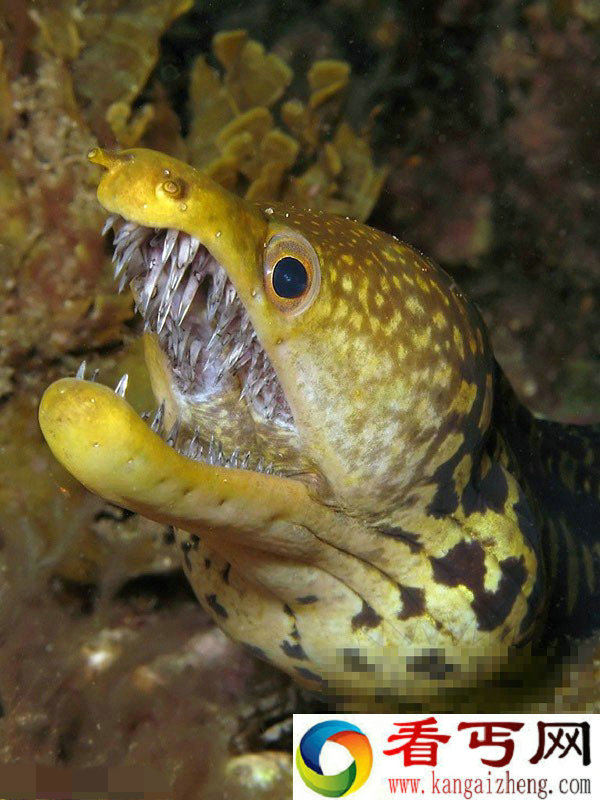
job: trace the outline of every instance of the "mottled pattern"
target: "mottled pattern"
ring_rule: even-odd
[[[538,525],[544,544],[545,565],[549,578],[549,631],[567,631],[569,636],[586,636],[597,627],[600,614],[600,427],[565,425],[536,418],[519,403],[507,381],[498,368],[498,400],[494,417],[496,436],[495,446],[500,457],[518,476],[525,492],[519,508],[523,530]],[[535,513],[535,521],[526,519],[526,495]]]
[[[106,168],[98,196],[105,208],[143,226],[182,230],[202,243],[227,274],[274,371],[293,417],[277,466],[289,466],[287,477],[192,461],[177,454],[140,423],[126,403],[98,386],[76,381],[50,387],[39,414],[45,434],[61,460],[90,487],[125,506],[175,526],[187,575],[206,610],[227,633],[311,688],[376,703],[407,695],[418,697],[488,679],[520,661],[531,638],[552,634],[545,621],[549,601],[567,616],[598,590],[598,483],[598,450],[589,449],[589,435],[536,422],[511,401],[495,367],[482,320],[448,275],[408,245],[349,219],[240,201],[191,168],[156,152],[137,150],[115,155],[96,150],[90,157]],[[275,240],[278,254],[304,255],[313,264],[306,298],[294,306],[272,301],[267,275]],[[154,355],[148,362],[169,420],[203,419],[203,397],[173,395],[169,364]],[[246,414],[245,425],[261,426],[256,447],[278,449],[282,429]],[[238,397],[239,415],[220,421],[233,443],[246,409],[244,397]],[[90,429],[102,432],[103,461],[89,444]],[[580,490],[579,503],[567,507],[562,500]],[[167,186],[185,186],[185,202]],[[216,390],[210,401],[217,406],[222,399]],[[132,480],[122,464],[137,470]]]

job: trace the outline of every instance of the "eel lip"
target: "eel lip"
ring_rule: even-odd
[[[149,427],[123,397],[104,385],[78,378],[63,378],[50,385],[42,397],[39,409],[39,423],[48,445],[59,462],[90,490],[110,501],[151,518],[193,532],[220,529],[241,533],[255,527],[258,532],[267,525],[273,511],[286,516],[294,506],[301,509],[308,501],[305,487],[297,481],[279,476],[265,475],[253,470],[235,469],[193,460],[180,454]],[[273,492],[273,481],[278,481],[279,491]],[[271,498],[270,504],[258,500],[266,496]]]

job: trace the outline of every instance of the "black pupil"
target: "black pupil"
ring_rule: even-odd
[[[280,258],[273,269],[272,280],[274,291],[279,297],[291,299],[301,296],[306,290],[308,283],[308,276],[306,268],[301,261],[291,256]]]

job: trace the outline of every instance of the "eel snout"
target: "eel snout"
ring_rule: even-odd
[[[39,421],[43,434],[55,457],[86,487],[110,501],[158,521],[201,534],[226,533],[233,538],[259,537],[258,546],[278,549],[286,545],[278,535],[270,542],[273,519],[290,520],[311,504],[305,485],[293,480],[246,470],[210,465],[181,455],[152,430],[120,394],[101,384],[76,378],[64,378],[52,384],[43,395],[39,411]]]

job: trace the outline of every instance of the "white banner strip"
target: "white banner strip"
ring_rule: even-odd
[[[600,800],[600,715],[546,714],[523,715],[501,714],[470,715],[421,713],[408,715],[402,714],[294,715],[294,800],[315,800],[320,797],[344,797],[352,794],[359,800],[384,800],[388,798],[475,800],[495,798],[535,798],[539,800]]]

